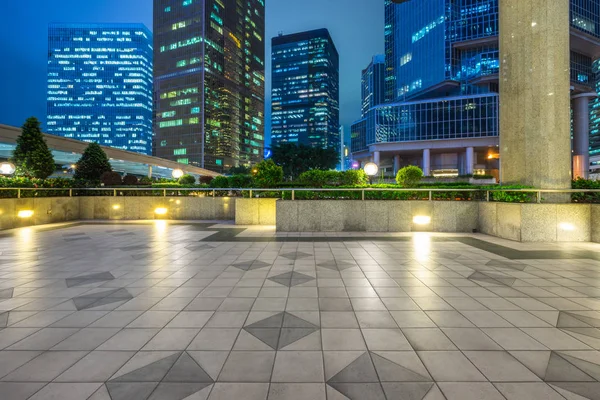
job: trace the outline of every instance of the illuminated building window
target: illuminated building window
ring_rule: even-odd
[[[183,149],[174,149],[173,155],[186,155],[187,153],[187,149],[185,148],[181,148]]]

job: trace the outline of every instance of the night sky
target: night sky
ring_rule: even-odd
[[[3,2],[0,22],[0,123],[20,127],[26,118],[33,115],[43,121],[45,128],[46,104],[47,25],[53,22],[107,23],[112,22],[142,22],[152,29],[152,0],[31,0]],[[267,69],[266,74],[267,86],[265,110],[267,114],[267,129],[270,112],[270,39],[281,31],[285,34],[321,28],[329,29],[340,55],[340,97],[341,121],[348,137],[350,124],[360,116],[360,72],[369,63],[372,55],[383,52],[383,0],[266,0],[266,23]]]

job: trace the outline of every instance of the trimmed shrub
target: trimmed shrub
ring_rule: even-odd
[[[341,186],[353,186],[355,185],[360,186],[365,185],[370,181],[364,170],[361,169],[357,170],[348,170],[341,173]]]
[[[77,163],[74,178],[77,179],[91,181],[100,181],[104,173],[112,171],[112,167],[106,154],[98,143],[90,143],[85,150]]]
[[[308,186],[318,188],[325,186],[339,186],[341,182],[341,174],[337,171],[310,170],[301,174],[299,177],[300,182]]]
[[[227,177],[223,176],[217,176],[211,181],[210,186],[212,188],[229,188],[229,180]]]
[[[259,163],[253,168],[254,174],[254,183],[256,187],[261,188],[267,188],[276,187],[283,179],[283,169],[275,164],[272,159],[268,159],[263,161]]]
[[[200,176],[199,181],[200,184],[203,184],[210,185],[210,184],[214,178],[211,176]]]
[[[138,179],[136,176],[132,175],[125,175],[127,176],[123,177],[123,183],[124,185],[133,186],[138,184]]]
[[[101,182],[106,186],[117,186],[122,184],[122,180],[121,175],[117,172],[111,171],[107,171],[102,174],[100,178]]]
[[[140,178],[138,182],[138,185],[152,185],[153,181],[151,180],[153,179],[146,176],[141,178]]]
[[[234,175],[229,177],[228,178],[229,187],[232,188],[251,188],[253,185],[253,180],[252,176],[248,175]]]
[[[181,185],[194,185],[196,182],[196,178],[193,176],[189,174],[185,174],[179,178],[178,183]]]
[[[396,182],[404,187],[413,187],[417,186],[423,177],[423,171],[419,167],[413,166],[408,166],[399,170],[396,177]]]

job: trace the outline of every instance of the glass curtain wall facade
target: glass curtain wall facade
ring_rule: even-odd
[[[361,86],[362,104],[361,102],[362,116],[365,116],[369,109],[385,102],[385,55],[376,55],[366,69],[362,71]]]
[[[88,142],[97,142],[102,145],[145,154],[152,154],[152,65],[153,61],[152,34],[143,24],[50,24],[48,31],[47,119],[47,133]]]
[[[339,122],[339,55],[329,33],[325,28],[317,30],[276,37],[272,39],[272,117],[271,138],[273,146],[282,143],[293,143],[325,148],[332,147],[338,149],[340,145]]]
[[[249,166],[262,160],[264,148],[264,0],[154,0],[155,67],[154,72],[155,106],[155,156],[222,172],[234,166]]]

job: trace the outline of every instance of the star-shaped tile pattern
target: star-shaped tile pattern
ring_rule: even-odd
[[[501,285],[512,286],[517,279],[506,275],[502,275],[498,273],[494,273],[489,271],[477,271],[468,276],[469,281],[470,280],[482,282],[494,285]]]
[[[200,244],[194,243],[196,244],[192,244],[188,245],[185,247],[187,250],[194,251],[211,250],[215,248],[214,247],[209,245],[204,244]]]
[[[288,287],[292,287],[298,285],[314,280],[315,278],[304,274],[293,271],[270,277],[268,279],[272,281]]]
[[[71,278],[66,278],[66,283],[67,287],[73,287],[112,280],[116,278],[109,272],[103,272],[101,273],[92,274],[86,275],[81,275]]]
[[[214,381],[210,376],[188,352],[178,352],[117,377],[106,383],[107,388],[112,400],[180,400],[188,398],[214,383]]]
[[[378,400],[391,399],[407,399],[422,400],[428,393],[434,385],[431,378],[413,370],[407,366],[398,364],[380,354],[372,352],[365,352],[328,380],[327,384],[351,400],[365,399],[365,398]],[[413,360],[412,367],[416,366]]]
[[[9,299],[13,297],[14,289],[15,288],[9,288],[7,289],[0,289],[0,299]]]
[[[243,329],[275,350],[279,350],[319,330],[317,326],[305,320],[287,312],[282,312],[247,326]]]
[[[304,258],[313,257],[313,255],[307,253],[301,252],[292,252],[288,253],[282,254],[279,256],[286,258],[294,260],[296,259],[300,259]]]
[[[118,302],[121,302],[133,299],[133,296],[124,288],[120,288],[116,289],[92,293],[87,293],[81,296],[75,297],[72,299],[77,310],[83,310],[93,308]]]
[[[257,260],[248,260],[250,261],[245,261],[237,263],[232,264],[233,267],[246,271],[258,269],[266,267],[272,265],[263,261]]]

